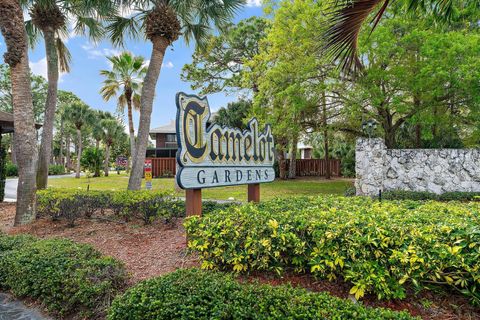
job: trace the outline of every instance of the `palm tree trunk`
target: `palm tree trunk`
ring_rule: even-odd
[[[126,91],[125,94],[127,102],[127,108],[128,120],[129,128],[130,146],[130,150],[132,157],[135,155],[135,135],[133,119],[133,118],[132,95],[131,90],[130,91]]]
[[[2,0],[0,3],[0,29],[7,46],[7,52],[4,54],[5,62],[10,65],[13,101],[13,113],[15,126],[14,141],[16,147],[19,179],[18,182],[15,225],[25,224],[35,219],[36,215],[36,188],[35,177],[38,155],[36,141],[36,136],[30,78],[30,71],[28,63],[28,59],[27,38],[24,26],[23,12],[17,0]]]
[[[55,31],[49,28],[43,31],[45,43],[47,62],[47,66],[48,88],[46,100],[44,121],[42,131],[42,136],[39,157],[37,176],[37,189],[45,189],[48,181],[48,168],[52,151],[53,131],[55,112],[57,100],[57,93],[59,73],[58,58],[55,42]]]
[[[141,184],[148,140],[150,126],[153,101],[155,94],[155,89],[160,72],[166,48],[168,47],[168,41],[161,37],[156,37],[152,40],[153,46],[152,53],[149,66],[144,81],[141,95],[140,118],[137,139],[135,150],[136,151],[135,155],[132,155],[133,162],[128,187],[129,190],[138,190],[141,188]]]
[[[108,143],[106,146],[105,160],[104,167],[104,174],[107,178],[109,174],[109,168],[110,150],[110,146]]]
[[[59,153],[59,157],[60,165],[64,166],[63,146],[64,130],[64,124],[63,119],[62,117],[60,124],[60,136]]]
[[[76,172],[75,178],[80,178],[80,161],[82,153],[82,143],[81,130],[77,128],[77,147],[78,151],[77,155]]]
[[[71,160],[70,153],[71,141],[70,134],[68,134],[66,138],[66,161],[65,166],[68,172],[69,172],[70,168]]]

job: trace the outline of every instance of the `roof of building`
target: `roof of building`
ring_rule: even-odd
[[[171,120],[168,124],[154,128],[150,130],[150,134],[159,133],[176,133],[176,129],[175,120]]]
[[[164,125],[151,129],[149,133],[151,134],[162,133],[176,133],[176,125],[175,120],[170,120],[170,122],[168,124]],[[211,121],[212,120],[216,118],[217,112],[212,112],[210,116]]]
[[[4,112],[5,111],[0,111],[0,133],[10,133],[14,131],[14,117],[12,113]],[[42,124],[34,124],[37,129],[41,128]]]

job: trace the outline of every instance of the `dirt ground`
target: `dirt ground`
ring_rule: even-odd
[[[115,221],[106,217],[78,220],[73,228],[67,227],[65,221],[52,221],[48,219],[41,219],[30,225],[19,227],[13,227],[13,221],[15,209],[14,204],[2,203],[0,207],[0,231],[10,234],[28,233],[41,238],[62,237],[71,239],[78,242],[91,244],[104,254],[114,257],[124,262],[126,267],[130,274],[132,284],[141,280],[171,272],[179,268],[183,268],[199,266],[199,262],[195,256],[187,253],[185,232],[182,226],[182,218],[171,224],[159,222],[152,225],[146,226],[140,221],[133,221],[126,223]],[[390,308],[396,310],[407,310],[412,314],[425,319],[452,320],[456,319],[467,320],[480,319],[480,308],[474,308],[463,296],[455,294],[446,295],[441,293],[429,292],[424,292],[417,295],[410,293],[409,298],[402,300],[378,301],[373,295],[362,299],[363,303],[370,306]],[[258,281],[275,285],[288,283],[315,291],[328,291],[333,295],[345,298],[352,298],[349,294],[349,285],[341,281],[334,281],[318,280],[308,275],[286,274],[282,277],[263,273],[258,273],[247,276],[242,276],[241,281]]]

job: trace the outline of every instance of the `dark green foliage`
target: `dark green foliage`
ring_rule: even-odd
[[[333,297],[326,293],[314,293],[301,289],[296,289],[289,286],[274,286],[254,284],[242,284],[238,282],[230,275],[217,272],[210,272],[193,269],[181,269],[165,276],[148,280],[140,283],[127,291],[124,295],[115,299],[108,313],[107,320],[118,320],[135,319],[150,320],[177,319],[182,320],[193,319],[197,320],[234,319],[355,319],[373,320],[378,319],[415,319],[404,312],[399,312],[378,308],[368,308],[350,301]]]
[[[62,165],[49,165],[48,172],[49,175],[58,175],[65,174],[65,167]]]
[[[28,236],[10,236],[0,235],[0,286],[10,291],[16,296],[32,298],[42,303],[48,311],[56,314],[61,318],[69,316],[74,314],[82,318],[101,317],[112,300],[126,285],[127,276],[123,264],[109,257],[102,257],[100,253],[88,245],[76,243],[68,240],[60,239],[41,240]]]
[[[103,153],[100,149],[94,148],[87,148],[82,152],[81,163],[82,167],[94,174],[95,178],[96,177],[100,176],[100,173],[103,167],[103,163],[104,157]]]
[[[389,200],[438,200],[438,195],[434,193],[429,192],[411,191],[396,190],[394,191],[386,191],[382,193],[382,199]]]
[[[37,206],[38,216],[48,216],[54,219],[64,219],[69,222],[70,227],[74,225],[76,220],[82,217],[90,218],[94,213],[104,214],[107,209],[111,209],[116,216],[126,221],[136,218],[141,219],[148,225],[158,219],[162,219],[165,222],[170,222],[174,219],[185,216],[185,202],[169,192],[143,190],[137,191],[110,191],[63,189],[52,188],[37,191]],[[213,201],[203,201],[203,215],[226,209],[238,204],[232,202],[220,203]]]
[[[10,162],[7,162],[5,166],[5,172],[7,177],[14,177],[18,176],[18,167],[14,164]]]
[[[344,196],[348,197],[352,197],[356,195],[356,188],[354,186],[346,188],[344,192]]]
[[[365,197],[349,197],[323,196],[316,198],[303,197],[273,200],[254,205],[250,204],[199,217],[188,217],[184,223],[189,239],[188,247],[198,253],[202,263],[202,268],[232,270],[237,272],[270,271],[280,274],[287,270],[300,273],[309,272],[318,277],[329,279],[341,278],[351,285],[351,291],[358,299],[368,293],[375,294],[379,299],[404,298],[409,287],[418,290],[434,287],[447,291],[462,292],[475,303],[480,303],[480,294],[477,289],[480,276],[480,234],[478,227],[480,220],[480,203],[476,202],[400,201],[381,201]]]
[[[229,127],[245,129],[246,127],[246,123],[245,121],[250,113],[252,108],[252,102],[247,100],[241,100],[237,101],[228,103],[226,108],[223,107],[219,109],[217,114],[215,118],[213,119],[215,123],[224,126],[229,126]]]
[[[386,200],[427,200],[450,201],[480,201],[480,192],[448,192],[441,194],[437,194],[429,192],[410,191],[398,190],[388,191],[382,193],[382,198]]]

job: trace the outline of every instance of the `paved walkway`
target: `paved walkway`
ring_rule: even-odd
[[[0,292],[0,320],[52,320],[44,316],[36,309],[32,309],[25,306],[22,302],[14,300],[8,295]]]
[[[18,178],[8,178],[6,179],[5,190],[5,201],[8,202],[16,201],[17,197]],[[61,178],[66,177],[74,177],[76,173],[74,173],[70,174],[58,175],[53,176],[49,176],[49,179]],[[0,320],[4,320],[2,319],[0,318]]]

